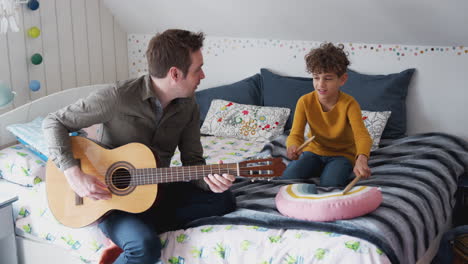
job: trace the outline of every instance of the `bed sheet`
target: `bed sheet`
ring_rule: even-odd
[[[301,230],[274,228],[268,228],[252,225],[213,225],[207,224],[182,230],[178,230],[161,234],[160,238],[163,243],[162,264],[223,263],[282,264],[329,263],[390,263],[384,253],[374,245],[362,239],[336,233],[307,230]],[[27,237],[41,242],[54,244],[69,251],[84,263],[97,263],[99,258],[108,241],[95,224],[79,229],[68,228],[61,225],[55,220],[48,208],[44,181],[28,188],[0,180],[0,191],[11,192],[19,196],[19,200],[13,204],[17,235]],[[216,137],[203,137],[202,141],[208,165],[222,160],[227,163],[239,161],[247,157],[253,156],[259,152],[264,144]],[[172,161],[173,166],[179,166],[178,154]]]
[[[258,226],[242,225],[205,225],[161,234],[160,238],[163,245],[162,264],[204,264],[229,263],[236,264],[240,263],[291,264],[320,263],[342,263],[383,264],[390,263],[384,253],[374,245],[364,240],[349,236],[328,232],[285,229],[272,229]],[[97,263],[100,256],[108,241],[95,224],[79,229],[68,228],[61,225],[55,220],[48,209],[45,193],[45,184],[41,183],[29,188],[0,180],[0,191],[14,193],[21,198],[13,204],[17,235],[29,238],[44,243],[50,243],[69,251],[84,263]]]

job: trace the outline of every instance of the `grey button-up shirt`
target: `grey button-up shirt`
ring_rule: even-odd
[[[56,112],[49,114],[43,122],[44,133],[49,146],[49,156],[62,171],[79,163],[73,157],[68,133],[99,123],[103,123],[101,143],[111,148],[118,147],[131,142],[138,142],[153,148],[159,156],[158,167],[169,167],[171,159],[178,145],[181,155],[181,160],[184,166],[205,164],[200,138],[199,119],[199,108],[194,98],[179,98],[172,101],[163,110],[159,101],[153,91],[151,79],[148,74],[139,78],[125,81],[98,90],[87,97]],[[202,183],[198,186],[206,189],[207,185]]]

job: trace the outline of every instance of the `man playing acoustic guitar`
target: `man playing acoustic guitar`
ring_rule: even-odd
[[[99,123],[103,123],[101,143],[111,148],[115,148],[133,142],[139,142],[154,149],[159,156],[157,167],[169,167],[171,158],[177,146],[181,153],[181,159],[184,166],[205,164],[200,138],[199,119],[199,109],[194,97],[194,93],[204,76],[202,49],[204,34],[174,29],[158,34],[152,38],[146,52],[149,74],[138,78],[121,82],[96,91],[88,97],[47,116],[43,123],[43,129],[49,145],[50,158],[64,174],[69,185],[78,196],[99,200],[111,199],[112,195],[107,185],[96,177],[83,172],[79,165],[79,161],[74,158],[68,133]],[[232,174],[208,174],[202,179],[189,182],[163,183],[159,185],[157,202],[146,212],[134,214],[116,210],[109,213],[100,220],[99,228],[115,243],[104,252],[101,263],[156,263],[161,257],[161,243],[157,234],[170,230],[179,229],[192,220],[208,216],[223,215],[235,209],[235,201],[229,189],[235,178]]]

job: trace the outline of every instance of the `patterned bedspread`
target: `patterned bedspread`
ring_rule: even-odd
[[[276,181],[251,183],[244,180],[238,180],[233,189],[238,201],[238,210],[222,217],[214,217],[202,219],[192,222],[191,226],[214,224],[256,225],[271,228],[281,228],[324,231],[348,235],[366,240],[378,246],[388,257],[392,263],[415,263],[427,250],[431,241],[442,231],[445,224],[449,220],[455,201],[454,197],[459,176],[467,172],[468,164],[468,143],[456,137],[444,134],[432,133],[412,136],[392,141],[372,153],[369,163],[372,171],[371,178],[359,181],[358,185],[377,186],[382,189],[383,201],[379,208],[370,214],[353,219],[331,222],[311,222],[293,219],[280,215],[275,206],[274,198],[280,186],[294,182]],[[265,146],[260,155],[285,156],[284,142],[286,137],[281,136]],[[319,193],[336,189],[318,187]]]
[[[453,206],[457,177],[466,172],[468,161],[468,144],[455,137],[442,134],[424,134],[392,141],[373,153],[370,162],[373,175],[370,179],[361,181],[359,185],[381,186],[384,199],[382,205],[371,214],[350,220],[325,223],[302,221],[282,216],[276,209],[274,198],[280,186],[294,182],[277,181],[265,182],[261,181],[253,182],[239,179],[232,188],[238,202],[238,210],[225,216],[200,219],[189,224],[186,229],[166,233],[160,236],[164,244],[163,263],[247,263],[290,264],[321,263],[416,263],[448,220]],[[14,204],[17,234],[56,244],[80,257],[84,263],[95,263],[107,242],[95,225],[80,229],[65,228],[56,222],[47,207],[44,184],[37,184],[34,188],[14,187],[1,181],[0,190],[15,191],[21,198]],[[208,164],[217,163],[220,159],[227,163],[239,161],[249,156],[284,155],[284,135],[269,143],[259,152],[264,144],[253,143],[225,138],[205,137],[203,143]],[[172,161],[173,167],[178,165],[177,154]],[[321,192],[334,189],[317,188]]]

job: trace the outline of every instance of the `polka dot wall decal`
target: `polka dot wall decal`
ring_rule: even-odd
[[[254,49],[261,48],[269,52],[268,49],[277,49],[281,48],[283,50],[271,50],[271,52],[280,52],[295,60],[301,59],[310,49],[318,47],[324,41],[298,41],[271,39],[220,38],[213,37],[205,39],[205,44],[204,53],[207,58],[212,57],[234,56],[238,55],[243,56],[242,52],[254,52]],[[344,44],[345,48],[353,57],[368,54],[377,54],[377,56],[393,58],[397,60],[406,60],[410,58],[433,56],[459,56],[464,54],[468,54],[468,50],[462,46],[446,46],[442,47],[414,46],[408,46],[365,43],[349,43]],[[145,52],[149,40],[154,35],[137,35],[128,35],[128,48],[130,72],[131,77],[138,77],[138,72],[143,73],[146,65]]]

